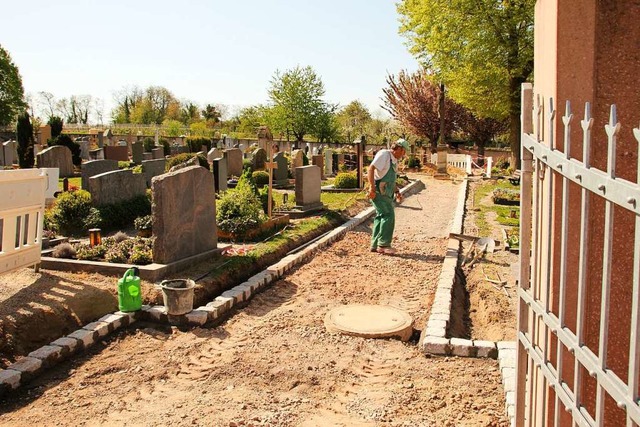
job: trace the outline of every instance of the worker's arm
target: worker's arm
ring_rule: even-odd
[[[369,190],[369,197],[370,199],[374,199],[376,194],[375,189],[375,181],[374,177],[375,169],[373,165],[370,165],[368,169],[367,178],[368,178]]]

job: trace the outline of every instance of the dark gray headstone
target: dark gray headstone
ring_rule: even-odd
[[[288,183],[288,162],[283,152],[279,152],[274,156],[273,160],[276,165],[276,169],[273,170],[273,176],[274,184],[279,185],[283,185]]]
[[[133,142],[132,145],[132,159],[134,163],[138,165],[142,163],[143,158],[144,148],[143,143],[138,141],[139,142]]]
[[[163,147],[153,148],[152,151],[153,159],[164,159],[164,149]]]
[[[118,169],[118,162],[115,160],[108,160],[105,159],[101,160],[94,160],[86,162],[82,164],[81,177],[81,181],[82,189],[88,189],[88,182],[89,178],[106,172],[113,171]]]
[[[212,163],[213,165],[213,170],[215,190],[216,194],[227,190],[227,181],[228,177],[227,158],[215,158]]]
[[[132,170],[120,170],[108,172],[88,178],[88,190],[91,194],[92,202],[93,206],[99,206],[117,203],[129,200],[140,195],[144,195],[146,190],[145,179],[143,174],[134,174]]]
[[[141,162],[147,188],[150,188],[153,177],[161,175],[165,173],[166,161],[163,157],[163,159],[145,160]]]
[[[99,149],[91,150],[89,152],[89,156],[91,160],[104,160],[104,152],[103,148],[97,148]]]
[[[212,173],[197,165],[164,174],[154,178],[152,182],[153,204],[152,209],[154,234],[156,238],[153,247],[153,261],[157,263],[166,264],[211,250],[216,249],[217,243],[215,208],[215,195],[211,190],[214,186]]]

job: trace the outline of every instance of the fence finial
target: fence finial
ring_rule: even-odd
[[[587,169],[590,167],[590,152],[591,134],[591,130],[593,126],[593,119],[591,116],[591,109],[590,102],[585,102],[585,109],[584,118],[581,122],[581,126],[583,130],[583,163]]]
[[[609,124],[605,125],[605,130],[608,136],[608,150],[607,171],[610,177],[613,178],[615,177],[616,152],[616,137],[619,132],[621,127],[620,123],[617,122],[616,105],[612,103],[610,110],[610,117]]]
[[[562,119],[564,126],[564,146],[565,156],[568,160],[570,157],[571,133],[570,135],[571,127],[571,123],[573,119],[573,115],[571,112],[571,104],[569,100],[566,100],[565,110],[565,114]]]
[[[554,107],[554,102],[552,97],[550,97],[549,100],[549,124],[548,128],[549,136],[549,146],[551,150],[555,150],[554,135],[554,123],[556,112],[555,108]]]

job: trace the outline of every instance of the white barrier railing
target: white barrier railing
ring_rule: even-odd
[[[0,274],[27,266],[38,264],[41,256],[42,234],[44,215],[45,191],[47,184],[46,172],[36,169],[0,171],[0,199],[2,203],[0,209]]]

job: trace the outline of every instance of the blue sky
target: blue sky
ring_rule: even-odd
[[[0,28],[0,44],[9,51],[22,76],[25,92],[34,94],[40,91],[52,92],[57,98],[88,94],[103,99],[107,110],[113,105],[113,92],[135,85],[144,88],[153,85],[164,86],[180,99],[190,100],[203,105],[208,103],[229,105],[231,109],[267,102],[269,82],[276,70],[283,71],[298,66],[311,66],[321,77],[326,89],[325,100],[345,105],[358,98],[374,115],[378,112],[387,73],[397,73],[403,69],[413,71],[418,68],[417,62],[408,52],[403,38],[398,35],[398,17],[393,0],[299,0],[295,1],[227,0],[184,0],[180,2],[137,0],[65,0],[55,1],[34,0],[26,3],[8,1],[2,5],[3,19]]]

